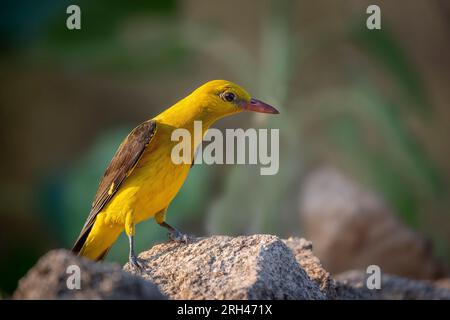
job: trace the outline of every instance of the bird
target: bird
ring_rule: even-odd
[[[143,263],[136,257],[134,241],[136,224],[153,217],[157,223],[168,230],[169,239],[177,242],[188,243],[189,237],[166,222],[166,214],[169,206],[186,179],[192,163],[176,163],[171,159],[172,150],[177,142],[170,138],[175,129],[183,129],[194,132],[194,121],[202,121],[202,138],[211,125],[221,118],[246,111],[274,114],[279,114],[278,110],[266,103],[251,97],[249,93],[236,84],[225,80],[212,80],[200,86],[187,96],[155,117],[145,121],[133,129],[121,143],[109,164],[100,182],[87,219],[72,249],[72,253],[94,261],[102,261],[121,233],[125,231],[129,244],[129,264],[133,271],[144,271]],[[192,154],[201,142],[194,138],[191,144]]]

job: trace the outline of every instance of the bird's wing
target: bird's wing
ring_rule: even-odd
[[[93,225],[98,214],[113,197],[121,185],[131,173],[148,145],[151,141],[156,131],[156,122],[153,120],[147,120],[132,130],[132,131],[121,144],[111,161],[103,176],[93,202],[90,213],[72,250],[74,252],[78,253],[81,249]]]

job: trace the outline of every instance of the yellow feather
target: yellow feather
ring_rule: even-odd
[[[110,187],[108,193],[108,195],[112,195],[113,193],[114,188],[115,184],[114,182],[113,182]]]
[[[210,125],[222,117],[242,111],[238,107],[221,99],[217,94],[226,89],[232,91],[243,99],[249,100],[250,96],[244,90],[228,81],[216,80],[207,83],[179,102],[154,118],[157,128],[155,135],[137,163],[114,196],[98,215],[81,251],[80,254],[95,260],[105,252],[116,240],[119,235],[126,227],[126,221],[130,214],[134,224],[155,216],[155,214],[168,207],[186,179],[190,168],[190,164],[174,164],[171,159],[171,150],[177,142],[171,141],[171,135],[174,129],[184,128],[190,131],[193,138],[194,121],[199,120],[203,122],[203,135]],[[112,184],[108,193],[113,194],[114,184]],[[192,154],[196,147],[192,141]]]

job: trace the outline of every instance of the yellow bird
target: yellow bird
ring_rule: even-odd
[[[194,128],[194,121],[202,121],[202,137],[213,123],[223,117],[244,111],[252,111],[276,114],[277,110],[269,105],[253,98],[243,89],[234,83],[223,80],[213,80],[201,86],[186,97],[154,118],[146,121],[134,128],[120,145],[104,174],[93,202],[90,213],[73,247],[73,252],[92,260],[102,260],[123,230],[129,238],[129,262],[134,270],[142,270],[142,265],[135,255],[134,246],[135,225],[153,216],[159,225],[168,229],[170,238],[175,241],[188,242],[187,236],[165,222],[167,208],[179,190],[186,178],[191,167],[189,163],[175,164],[171,158],[172,149],[178,142],[171,139],[172,132],[179,128],[187,129],[191,134],[191,149],[193,155],[199,141],[193,136]]]

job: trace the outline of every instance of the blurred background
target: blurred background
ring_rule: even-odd
[[[282,113],[277,117],[243,114],[225,119],[215,125],[219,128],[280,128],[280,170],[276,176],[259,176],[259,166],[228,165],[220,166],[196,165],[168,211],[168,222],[194,235],[272,233],[282,237],[303,236],[313,241],[314,251],[332,274],[373,264],[381,265],[382,271],[420,279],[437,279],[446,276],[450,259],[450,197],[448,185],[450,174],[450,2],[437,0],[365,1],[358,0],[320,1],[271,0],[255,1],[160,0],[156,1],[56,1],[8,0],[2,2],[0,14],[0,113],[1,117],[0,240],[0,296],[9,297],[18,281],[42,254],[53,248],[70,248],[82,227],[101,176],[120,142],[133,127],[168,107],[209,79],[226,79],[240,84],[255,96],[277,107]],[[168,238],[165,231],[150,220],[137,226],[137,251],[143,250]],[[371,3],[381,6],[382,31],[366,29],[366,9]],[[81,7],[81,30],[68,30],[66,9],[72,3]],[[121,237],[106,260],[124,263],[128,258],[127,240]]]

